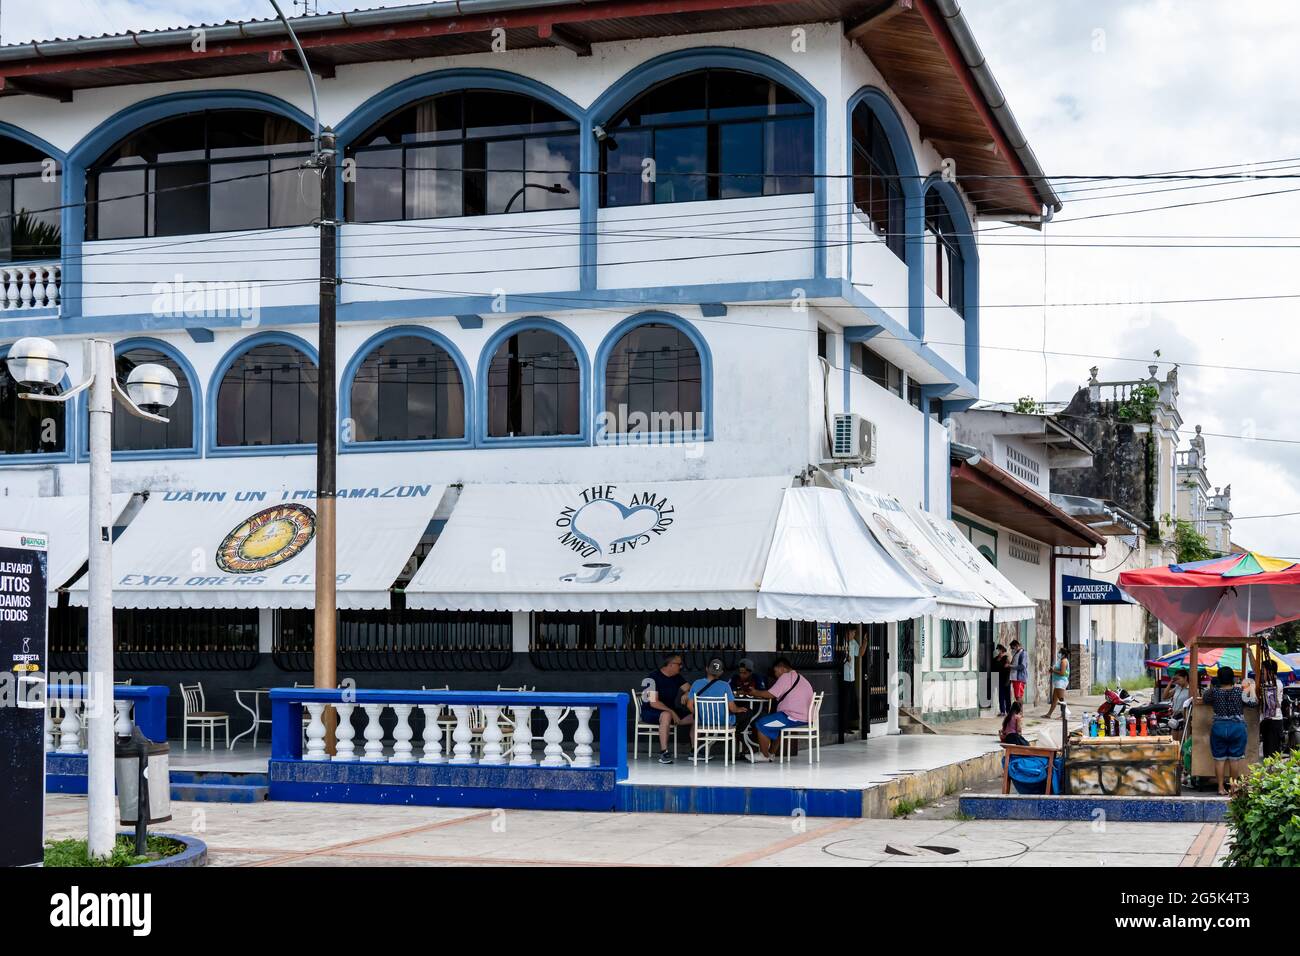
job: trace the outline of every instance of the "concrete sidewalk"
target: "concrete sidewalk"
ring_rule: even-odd
[[[994,710],[990,710],[979,717],[942,723],[934,727],[942,734],[960,734],[998,736],[1003,721]],[[1059,707],[1052,720],[1044,720],[1041,715],[1046,711],[1048,705],[1040,703],[1026,708],[1023,720],[1024,735],[1032,740],[1037,732],[1046,728],[1054,741],[1059,743],[1060,729]],[[1066,699],[1070,717],[1069,728],[1074,731],[1085,713],[1094,713],[1105,699],[1103,695],[1082,695]]]
[[[208,804],[173,802],[173,821],[159,829],[197,836],[208,844],[210,866],[798,866],[1210,866],[1222,855],[1227,830],[1220,825],[965,821],[918,815],[905,820],[830,820],[795,817],[559,812],[296,803]],[[52,794],[47,801],[47,839],[85,836],[85,797]]]

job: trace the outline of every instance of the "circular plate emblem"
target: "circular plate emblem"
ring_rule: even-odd
[[[314,537],[316,526],[316,516],[310,508],[299,504],[283,504],[259,511],[226,535],[217,550],[216,561],[221,569],[231,573],[242,574],[258,572],[280,565],[300,553]]]
[[[927,578],[937,584],[943,584],[943,578],[929,563],[924,557],[900,531],[882,514],[874,511],[873,518],[894,547],[905,556],[910,563]]]

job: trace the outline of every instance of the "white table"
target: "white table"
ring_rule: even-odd
[[[257,743],[259,726],[264,724],[269,726],[272,722],[270,718],[260,718],[260,707],[262,698],[269,694],[269,688],[251,688],[249,689],[236,689],[235,694],[237,703],[251,715],[252,721],[250,728],[239,734],[229,743],[229,748],[233,750],[233,744],[251,732],[253,736],[253,746],[256,747]],[[251,695],[252,707],[245,700],[244,695]]]

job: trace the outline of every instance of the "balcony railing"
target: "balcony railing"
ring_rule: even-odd
[[[85,725],[89,702],[85,685],[52,683],[47,687],[44,738],[44,751],[70,755],[85,754]],[[114,687],[114,731],[116,736],[129,736],[137,725],[146,737],[159,742],[166,740],[166,715],[168,687],[159,685],[119,685]]]
[[[29,309],[58,308],[61,296],[61,265],[56,262],[20,263],[0,265],[0,311],[8,312]]]

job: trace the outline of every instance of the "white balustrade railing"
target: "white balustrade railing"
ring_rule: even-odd
[[[273,733],[273,759],[364,763],[473,765],[523,767],[598,767],[592,718],[608,714],[611,721],[626,713],[626,700],[615,694],[563,695],[549,693],[385,691],[320,691],[313,689],[272,690],[273,720],[302,733]],[[609,753],[626,765],[623,727],[612,723],[608,731],[620,744]],[[539,711],[544,723],[544,750],[539,762],[535,753],[534,718]],[[335,712],[335,753],[327,753],[328,711]],[[309,715],[305,725],[291,709],[296,703]],[[364,740],[363,752],[357,753],[356,738]]]
[[[82,754],[86,753],[85,730],[88,714],[84,685],[54,683],[47,686],[44,725],[44,749],[47,753]],[[131,736],[138,724],[142,733],[153,740],[165,740],[167,687],[152,685],[115,686],[112,716],[115,736]]]
[[[0,311],[45,308],[58,308],[61,295],[61,265],[56,262],[18,263],[0,265]]]

